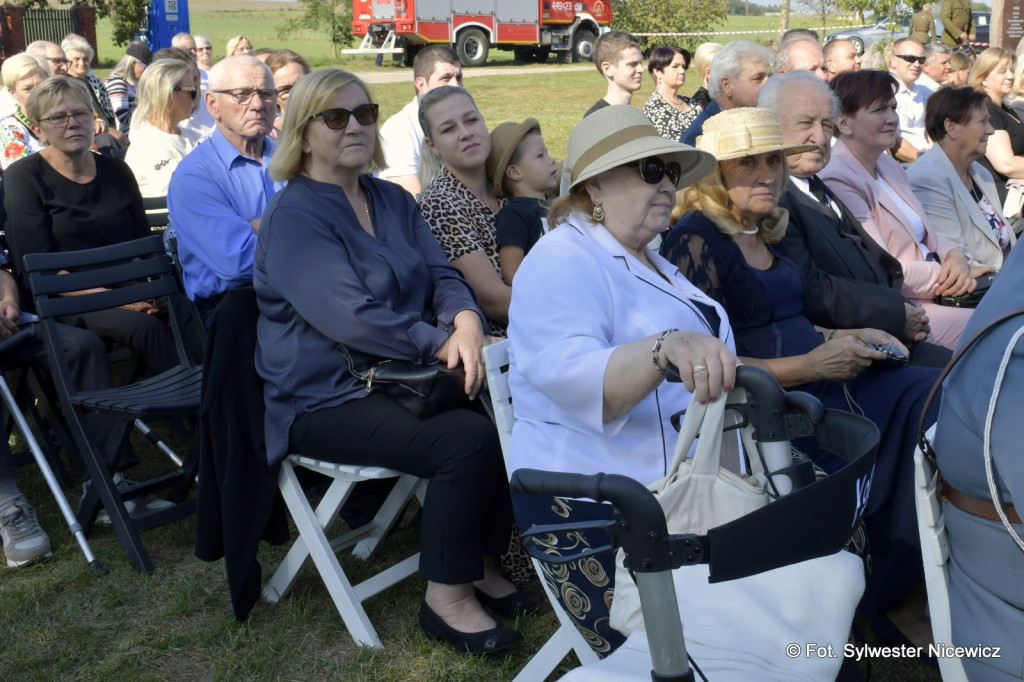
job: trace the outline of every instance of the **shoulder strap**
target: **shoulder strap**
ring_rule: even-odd
[[[1010,319],[1024,313],[1024,305],[1013,309],[995,318],[978,330],[958,349],[931,388],[921,412],[918,427],[918,442],[924,456],[937,468],[936,455],[925,433],[926,428],[925,421],[929,409],[943,382],[953,368],[972,345],[993,328]]]

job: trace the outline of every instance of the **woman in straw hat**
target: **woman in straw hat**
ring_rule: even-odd
[[[272,176],[289,184],[268,203],[256,246],[253,279],[260,311],[256,365],[265,382],[267,452],[271,463],[294,451],[341,463],[383,466],[430,479],[430,492],[423,506],[420,570],[428,582],[418,621],[430,638],[448,643],[461,652],[485,654],[522,642],[522,634],[498,622],[486,609],[509,617],[544,603],[537,593],[520,592],[500,575],[494,559],[508,548],[512,522],[509,495],[497,432],[486,416],[461,406],[421,419],[379,391],[369,392],[352,375],[337,347],[340,343],[356,351],[424,364],[442,363],[466,368],[465,393],[474,398],[482,385],[485,325],[465,280],[450,266],[410,195],[396,184],[376,179],[366,171],[384,165],[377,126],[378,110],[362,80],[340,69],[320,69],[300,79],[292,91],[279,142],[269,169]]]
[[[648,484],[665,475],[675,437],[668,414],[685,407],[692,395],[700,401],[713,400],[733,384],[735,369],[731,329],[721,307],[691,284],[646,245],[667,227],[677,188],[692,183],[714,169],[714,158],[685,145],[661,137],[645,115],[633,106],[609,106],[585,118],[570,134],[567,164],[572,167],[569,194],[555,201],[549,215],[553,230],[535,245],[517,273],[510,312],[511,369],[510,382],[515,399],[517,421],[513,431],[509,466],[589,473],[622,473]],[[684,384],[666,382],[664,371],[669,362],[680,368]]]
[[[880,342],[907,353],[897,338],[877,329],[817,329],[803,314],[805,291],[799,268],[787,259],[781,244],[789,215],[776,204],[789,176],[786,156],[810,150],[808,145],[784,145],[778,120],[770,109],[742,108],[724,112],[708,120],[697,147],[719,159],[718,169],[685,193],[684,202],[693,208],[671,230],[660,251],[702,291],[724,306],[735,329],[737,352],[744,363],[769,371],[783,386],[797,387],[818,397],[826,407],[860,412],[876,423],[882,434],[865,518],[874,564],[869,583],[879,615],[886,612],[891,620],[878,623],[897,640],[904,635],[917,646],[930,641],[930,626],[923,614],[922,568],[913,497],[913,457],[918,423],[925,399],[940,370],[934,368],[878,366],[887,354],[868,346]],[[842,466],[835,456],[818,450],[812,444],[797,441],[826,472]],[[925,423],[935,422],[934,406]]]

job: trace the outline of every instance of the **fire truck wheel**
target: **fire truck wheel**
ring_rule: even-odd
[[[456,48],[461,64],[465,67],[481,66],[485,63],[488,55],[489,45],[487,37],[480,28],[466,28],[458,34]]]
[[[573,62],[587,61],[593,61],[594,47],[597,37],[592,31],[584,29],[578,29],[573,36],[572,59]]]

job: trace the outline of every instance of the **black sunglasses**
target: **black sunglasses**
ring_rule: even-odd
[[[678,186],[679,179],[681,174],[681,167],[679,163],[675,162],[666,163],[659,158],[655,157],[649,157],[640,160],[638,165],[640,174],[643,180],[648,184],[657,185],[667,175],[674,186]]]
[[[175,92],[187,92],[193,101],[197,98],[197,92],[196,88],[192,87],[177,86],[172,89]]]
[[[910,64],[912,64],[916,61],[918,63],[922,65],[926,62],[927,56],[922,56],[898,54],[893,56],[895,56],[905,61]]]
[[[358,106],[351,111],[343,108],[334,108],[325,110],[310,117],[310,121],[318,117],[322,117],[327,127],[333,130],[344,130],[353,116],[360,125],[367,126],[375,124],[378,119],[379,108],[377,104],[366,103]]]

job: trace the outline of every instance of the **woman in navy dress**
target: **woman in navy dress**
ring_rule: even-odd
[[[928,390],[937,378],[939,369],[912,367],[889,368],[876,365],[886,356],[867,345],[885,342],[905,351],[899,341],[883,331],[871,329],[834,330],[816,328],[803,314],[804,288],[799,268],[785,257],[781,242],[789,215],[776,204],[787,179],[786,155],[806,151],[806,147],[784,147],[775,115],[768,109],[736,109],[708,120],[699,147],[719,158],[718,171],[686,191],[687,206],[701,208],[683,215],[664,241],[660,252],[697,286],[725,307],[735,333],[737,354],[743,362],[769,371],[784,386],[814,394],[826,407],[854,411],[869,417],[879,428],[882,436],[866,510],[866,524],[873,559],[869,585],[872,611],[889,616],[883,625],[892,631],[892,625],[917,646],[930,641],[930,625],[923,613],[925,598],[913,492],[913,457],[917,424]],[[810,443],[795,441],[825,471],[834,470],[841,462],[833,455],[813,449]]]

